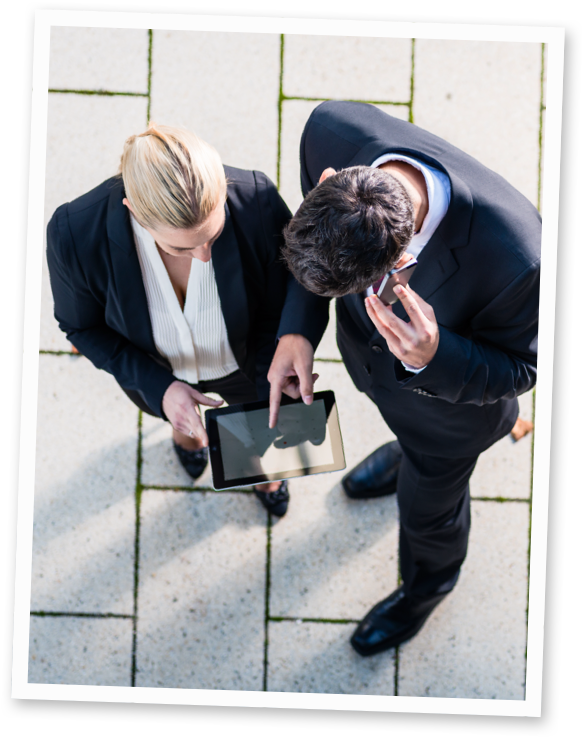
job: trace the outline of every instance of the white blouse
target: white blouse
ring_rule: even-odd
[[[192,259],[184,307],[182,311],[167,271],[151,234],[130,214],[133,232],[144,283],[155,346],[159,353],[169,361],[176,378],[192,384],[205,380],[217,379],[228,375],[237,370],[238,366],[230,346],[211,259],[205,263],[197,259]]]

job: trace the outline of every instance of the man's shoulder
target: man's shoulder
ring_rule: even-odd
[[[307,130],[326,136],[333,134],[357,146],[369,145],[377,143],[390,147],[407,148],[418,145],[429,146],[433,150],[440,151],[444,140],[432,133],[399,116],[395,116],[371,103],[329,100],[318,105],[311,114],[306,125]]]

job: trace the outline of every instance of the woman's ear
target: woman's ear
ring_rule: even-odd
[[[135,214],[131,207],[127,198],[123,198],[122,202],[135,216]]]

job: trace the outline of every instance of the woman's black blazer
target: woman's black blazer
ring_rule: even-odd
[[[47,255],[56,319],[72,344],[97,367],[111,373],[122,387],[137,391],[154,413],[163,417],[162,398],[169,385],[175,380],[169,363],[155,348],[144,286],[128,211],[122,202],[125,195],[122,180],[118,174],[72,202],[60,206],[50,220],[47,230]],[[315,297],[306,292],[290,275],[280,257],[283,228],[292,216],[272,182],[261,172],[225,167],[228,182],[225,228],[212,248],[212,260],[229,341],[238,365],[248,378],[256,383],[260,398],[269,395],[267,375],[279,335],[298,333],[306,336],[315,348],[326,326],[328,316],[313,317],[311,305]]]

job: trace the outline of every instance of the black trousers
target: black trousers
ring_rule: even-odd
[[[190,384],[190,386],[202,393],[212,392],[218,394],[228,405],[256,401],[258,400],[257,390],[255,384],[245,376],[241,370],[237,371],[225,377],[213,380],[204,380],[196,384]],[[146,404],[141,397],[138,392],[121,387],[121,388],[137,407],[146,413],[155,417],[158,417]]]
[[[399,546],[401,575],[406,594],[416,597],[424,597],[434,593],[450,591],[456,583],[461,566],[466,556],[470,527],[470,498],[469,479],[475,467],[478,457],[452,459],[435,457],[419,453],[401,444],[403,456],[398,477],[397,491],[400,520]]]

